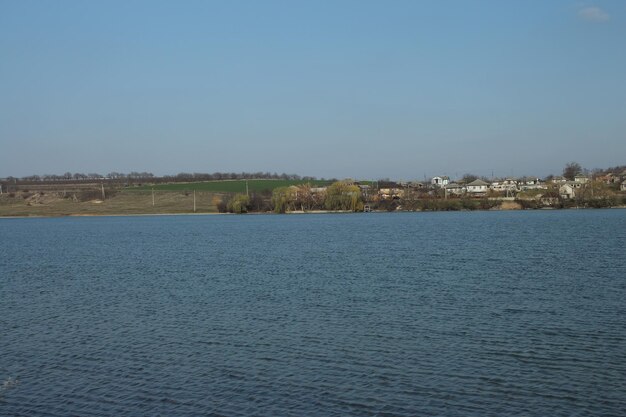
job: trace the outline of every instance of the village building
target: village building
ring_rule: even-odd
[[[534,177],[529,177],[524,179],[518,183],[518,188],[523,191],[528,190],[545,189],[547,188],[541,179]]]
[[[566,199],[571,199],[575,198],[576,194],[576,188],[573,184],[569,183],[565,183],[559,187],[559,194],[561,198]]]
[[[486,182],[479,179],[477,179],[467,184],[466,188],[468,193],[475,195],[482,195],[486,194],[489,188],[489,184]]]
[[[421,189],[424,187],[424,183],[417,181],[411,181],[407,183],[408,188]]]
[[[444,188],[447,194],[460,195],[464,194],[466,191],[465,187],[457,183],[451,183],[446,185],[445,184]]]
[[[574,178],[574,182],[585,184],[589,182],[589,178],[587,176],[583,175],[576,175]]]
[[[502,183],[503,185],[511,187],[517,187],[518,183],[519,182],[515,179],[511,178],[506,178]]]
[[[609,184],[607,185],[618,183],[618,185],[621,181],[620,176],[610,172],[602,176],[597,177],[597,180],[604,183]]]
[[[621,183],[620,188],[621,191],[626,191],[626,180],[625,180]]]
[[[581,188],[587,187],[584,182],[578,181],[568,181],[564,183],[559,187],[559,195],[564,199],[569,199],[574,198]]]
[[[403,197],[404,195],[404,190],[400,188],[381,188],[378,193],[379,197],[384,200],[391,199],[399,199]]]
[[[444,187],[444,186],[449,184],[449,177],[447,176],[441,176],[443,177],[436,176],[431,179],[431,185],[435,186],[436,187]]]
[[[510,178],[508,178],[502,181],[494,182],[493,182],[490,187],[492,190],[502,192],[513,191],[517,191],[518,189],[518,181],[514,179]]]

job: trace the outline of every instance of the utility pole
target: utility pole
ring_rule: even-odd
[[[101,184],[102,196],[102,200],[105,200],[105,192],[103,183]]]
[[[152,188],[152,205],[154,208],[155,204],[155,201],[154,188]]]
[[[249,192],[248,181],[246,178],[245,182],[246,188],[246,196],[249,197]]]
[[[193,194],[193,211],[195,214],[196,210],[196,192],[194,189]]]
[[[594,175],[592,171],[591,178],[591,196],[593,200],[594,197],[594,185],[593,187]]]

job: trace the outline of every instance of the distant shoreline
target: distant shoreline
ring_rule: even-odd
[[[386,211],[378,210],[367,213],[361,212],[320,210],[308,211],[294,211],[280,214],[271,212],[252,212],[239,214],[229,213],[207,212],[195,213],[191,212],[169,213],[126,213],[104,214],[85,214],[43,215],[1,215],[0,219],[26,219],[59,218],[101,217],[151,217],[174,216],[248,216],[269,215],[273,216],[282,215],[300,215],[323,214],[369,214],[392,213],[425,213],[448,212],[491,212],[514,211],[547,211],[595,210],[610,209],[626,209],[626,205],[621,206],[597,208],[587,207],[553,208],[549,207],[534,209],[492,209],[460,210],[420,210],[412,211],[406,210]]]

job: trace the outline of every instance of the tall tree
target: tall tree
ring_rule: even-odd
[[[563,170],[563,177],[564,177],[569,180],[574,180],[574,177],[582,172],[582,168],[580,164],[576,162],[570,162],[565,165],[565,166]]]
[[[326,191],[326,196],[325,205],[328,210],[338,210],[363,211],[363,204],[359,187],[348,182],[338,181],[329,186]]]

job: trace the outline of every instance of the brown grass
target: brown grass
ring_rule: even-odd
[[[503,201],[498,208],[501,210],[518,210],[522,209],[522,207],[519,203],[512,201]]]
[[[137,214],[162,214],[193,213],[193,192],[155,192],[155,206],[152,205],[152,195],[151,191],[141,192],[136,191],[128,192],[121,191],[103,201],[99,199],[91,199],[83,202],[84,198],[80,193],[67,193],[45,192],[44,194],[31,192],[27,193],[17,192],[13,198],[7,194],[0,195],[0,216],[56,216],[79,215],[114,215]],[[216,213],[217,209],[215,205],[216,193],[202,192],[196,192],[196,213]]]

